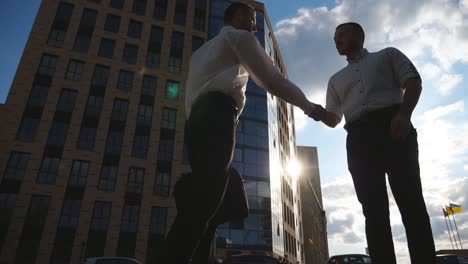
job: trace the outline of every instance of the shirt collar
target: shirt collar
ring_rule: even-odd
[[[353,60],[347,59],[348,63],[356,63],[358,62],[367,55],[370,53],[366,50],[368,49],[362,48],[364,49],[361,49],[357,57],[354,59]]]
[[[229,25],[225,25],[220,29],[220,33],[228,30],[235,30],[235,28]]]

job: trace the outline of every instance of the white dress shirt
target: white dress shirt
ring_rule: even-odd
[[[360,56],[355,61],[348,61],[349,64],[330,78],[327,91],[326,102],[326,110],[342,117],[344,113],[346,122],[351,122],[356,120],[364,114],[371,111],[401,103],[403,99],[404,87],[405,82],[409,79],[421,77],[410,60],[401,52],[395,48],[387,48],[374,53],[370,53],[365,49],[361,50]]]
[[[245,30],[238,30],[231,26],[224,26],[218,35],[204,44],[192,55],[190,63],[186,90],[185,105],[187,118],[189,117],[192,105],[200,95],[208,92],[215,91],[221,92],[232,97],[238,106],[238,114],[240,115],[245,104],[246,97],[245,93],[249,75],[255,83],[267,91],[281,98],[290,103],[301,106],[305,105],[307,101],[304,95],[296,85],[284,78],[281,72],[275,67],[263,48],[256,38],[254,34]]]

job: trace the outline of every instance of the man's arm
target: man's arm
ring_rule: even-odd
[[[238,31],[236,37],[231,40],[230,44],[239,61],[245,68],[254,82],[267,91],[291,104],[300,107],[306,114],[310,114],[315,110],[317,105],[309,102],[302,91],[293,83],[285,78],[277,68],[273,64],[271,60],[266,53],[264,49],[252,33],[246,31],[242,33]]]
[[[329,79],[326,95],[326,105],[327,109],[325,109],[321,106],[318,106],[316,111],[310,115],[315,121],[322,121],[326,125],[333,128],[337,126],[341,121],[343,115],[341,108],[341,101],[339,97],[336,92],[335,88],[333,84],[332,78]]]
[[[422,90],[421,81],[419,78],[413,78],[406,81],[404,85],[405,91],[403,101],[398,112],[391,122],[390,135],[394,140],[400,141],[406,138],[410,131],[411,127],[411,117],[414,110],[419,100],[420,95]]]
[[[396,48],[387,48],[386,51],[390,59],[390,64],[395,75],[400,85],[405,91],[403,101],[398,112],[391,122],[390,135],[393,140],[400,141],[406,138],[410,131],[411,127],[411,116],[418,102],[422,89],[420,75],[414,65],[408,57]]]

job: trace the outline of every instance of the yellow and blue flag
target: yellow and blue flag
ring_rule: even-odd
[[[451,212],[454,214],[456,213],[460,213],[462,212],[462,208],[461,205],[457,205],[457,204],[450,203]]]

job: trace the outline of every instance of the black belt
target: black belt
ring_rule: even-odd
[[[206,106],[210,105],[214,106],[219,105],[226,107],[229,107],[233,109],[238,116],[239,112],[239,109],[236,102],[232,97],[221,92],[213,91],[211,92],[207,92],[200,95],[196,98],[194,104],[193,102],[192,109],[193,109],[197,107],[201,107],[201,105],[205,105]]]
[[[354,129],[365,126],[375,124],[387,124],[393,118],[400,108],[400,104],[396,104],[391,106],[379,109],[363,114],[360,118],[356,120],[351,122],[347,122],[344,127],[347,132],[349,132]]]

